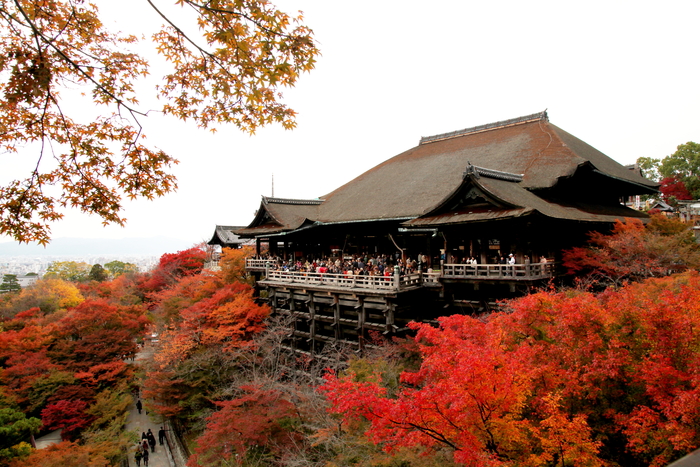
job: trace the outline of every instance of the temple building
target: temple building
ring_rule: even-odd
[[[293,317],[294,337],[291,346],[298,351],[318,352],[325,342],[342,341],[362,346],[373,329],[388,335],[402,331],[409,320],[430,320],[441,314],[486,311],[497,299],[513,297],[543,285],[558,274],[562,251],[585,243],[589,231],[608,231],[616,220],[647,215],[624,204],[631,196],[657,193],[658,184],[643,178],[637,170],[623,166],[591,146],[549,122],[546,111],[509,120],[422,138],[417,146],[383,162],[330,193],[310,200],[263,197],[255,218],[248,226],[234,231],[242,239],[255,239],[258,256],[247,264],[274,310]],[[388,258],[392,275],[327,274],[279,266],[325,260],[365,262],[379,255]],[[417,271],[405,266],[418,263]]]

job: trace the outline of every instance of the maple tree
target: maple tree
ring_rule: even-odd
[[[64,441],[40,450],[33,450],[30,455],[20,460],[16,460],[9,464],[10,467],[102,467],[111,465],[108,458],[104,456],[100,449],[90,445],[86,445],[75,442]]]
[[[203,298],[181,312],[181,321],[176,330],[164,333],[162,337],[161,351],[156,360],[164,363],[181,359],[200,346],[219,346],[225,351],[244,345],[251,341],[253,335],[264,328],[264,320],[269,313],[269,308],[255,303],[252,297],[253,291],[251,287],[240,283],[226,284],[214,292],[211,297]]]
[[[686,190],[690,198],[678,198],[681,199],[698,199],[700,196],[700,144],[693,142],[688,142],[678,146],[676,152],[662,159],[659,164],[658,169],[659,173],[664,177],[681,183]]]
[[[662,178],[660,189],[663,199],[668,203],[673,206],[677,205],[676,201],[681,200],[692,200],[693,197],[685,185],[683,181],[679,180],[676,176]]]
[[[223,248],[219,262],[220,272],[223,281],[227,283],[238,282],[247,283],[253,286],[253,280],[248,273],[245,267],[245,259],[254,255],[256,250],[251,246],[245,246],[237,249],[229,248]]]
[[[67,440],[74,438],[75,433],[87,427],[94,419],[85,412],[88,406],[88,402],[78,399],[71,400],[61,400],[48,405],[41,413],[42,422],[48,429],[62,429],[61,435],[62,439]]]
[[[624,222],[617,221],[611,233],[593,232],[589,234],[589,245],[585,247],[577,247],[563,252],[563,264],[571,274],[575,274],[581,280],[607,285],[619,285],[626,281],[635,281],[650,277],[660,277],[691,268],[700,267],[700,248],[689,225],[677,219],[667,218],[661,214],[652,214],[650,222],[646,226],[638,219],[628,219]]]
[[[144,3],[164,21],[148,40],[109,30],[96,3],[65,1],[20,0],[0,2],[0,106],[3,110],[1,119],[0,148],[7,153],[36,150],[36,160],[24,178],[19,177],[0,187],[0,232],[22,242],[36,241],[44,245],[50,240],[50,224],[62,218],[61,208],[70,207],[100,216],[104,223],[125,224],[121,214],[123,197],[151,199],[176,190],[177,184],[169,169],[179,161],[161,150],[145,145],[141,122],[150,109],[139,107],[137,85],[149,72],[148,60],[133,51],[139,43],[152,44],[152,50],[164,59],[166,67],[156,93],[163,103],[159,111],[205,128],[228,123],[252,133],[260,126],[275,122],[293,129],[295,112],[282,103],[281,88],[293,86],[301,74],[313,69],[318,52],[310,29],[304,25],[302,16],[289,16],[264,0],[173,1],[199,28],[189,31],[187,19],[177,25],[169,14],[150,1]],[[72,111],[81,100],[86,107],[95,109],[96,115],[84,116]]]
[[[224,284],[218,274],[204,272],[198,275],[183,276],[172,286],[151,295],[153,313],[166,327],[161,334],[158,352],[154,356],[154,364],[145,383],[144,395],[153,400],[153,410],[163,415],[189,417],[213,405],[204,395],[213,393],[230,383],[236,368],[239,350],[250,345],[254,336],[264,329],[264,322],[270,308],[254,303],[253,288],[246,284],[238,283]]]
[[[244,386],[240,388],[243,393],[240,397],[227,401],[217,403],[219,410],[207,418],[207,428],[204,434],[197,439],[196,454],[192,456],[188,462],[189,467],[221,465],[221,461],[244,465],[247,457],[253,455],[268,455],[274,458],[279,458],[287,445],[302,442],[302,435],[299,429],[301,424],[300,415],[293,403],[280,391],[253,386]],[[268,451],[264,453],[254,452],[257,450]]]
[[[508,302],[508,310],[478,319],[459,315],[440,318],[439,329],[425,324],[413,324],[422,359],[420,369],[403,371],[400,386],[392,389],[383,382],[379,373],[353,372],[353,364],[344,375],[327,375],[324,389],[335,413],[347,424],[367,419],[369,438],[389,450],[404,446],[447,447],[453,450],[455,460],[465,465],[630,465],[663,466],[700,446],[700,394],[697,383],[700,372],[700,326],[700,276],[692,271],[682,274],[631,284],[599,294],[575,290],[541,292]]]
[[[56,279],[45,279],[18,294],[12,306],[18,311],[8,314],[0,325],[0,407],[0,431],[5,430],[0,438],[11,445],[0,444],[0,465],[44,466],[49,465],[117,465],[123,458],[125,448],[133,443],[129,433],[124,431],[124,424],[132,399],[127,382],[134,380],[134,368],[127,361],[136,351],[136,340],[150,324],[140,297],[134,295],[137,289],[136,277],[124,273],[112,282],[94,282],[81,284],[79,289],[72,283]],[[48,450],[36,451],[21,441],[27,439],[30,427],[34,432],[41,425],[46,429],[61,428],[65,439],[78,440],[79,444],[65,442]],[[26,309],[24,305],[43,305]]]
[[[110,304],[105,300],[87,300],[72,309],[58,322],[53,332],[54,342],[49,348],[49,353],[54,361],[63,362],[74,370],[87,369],[96,365],[103,365],[116,360],[120,361],[124,358],[131,357],[136,351],[135,337],[144,330],[146,323],[145,317],[131,315],[134,310],[130,308],[121,308]]]
[[[0,315],[9,318],[13,317],[18,313],[26,311],[36,307],[43,313],[49,314],[75,306],[84,300],[79,290],[74,284],[58,279],[43,279],[38,281],[30,287],[24,288],[17,294],[13,294],[9,299],[0,303]]]
[[[195,247],[175,253],[167,253],[162,255],[157,266],[150,273],[143,275],[140,279],[139,288],[146,293],[150,293],[157,292],[169,286],[176,285],[178,281],[181,277],[198,275],[202,271],[206,258],[206,252],[198,247]]]

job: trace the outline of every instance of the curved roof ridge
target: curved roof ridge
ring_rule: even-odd
[[[505,127],[541,120],[549,121],[548,120],[547,110],[544,111],[524,116],[482,125],[446,133],[425,137],[421,137],[419,144],[420,145],[457,137],[469,134],[482,132]]]
[[[465,176],[472,174],[479,176],[513,182],[520,182],[523,180],[524,174],[518,174],[507,172],[490,169],[482,167],[475,166],[468,161],[466,170],[463,175]]]
[[[263,203],[266,204],[272,203],[279,204],[302,205],[317,205],[321,204],[324,200],[322,199],[296,199],[276,198],[263,196]]]

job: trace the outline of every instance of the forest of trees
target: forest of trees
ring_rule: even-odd
[[[187,466],[359,466],[372,467],[471,466],[664,466],[700,446],[700,251],[686,224],[656,216],[646,226],[636,221],[620,222],[609,235],[592,234],[590,246],[566,252],[566,265],[577,279],[573,288],[556,284],[532,294],[502,303],[499,310],[483,316],[454,315],[441,318],[438,326],[414,322],[412,338],[388,341],[378,334],[368,352],[360,356],[341,347],[328,347],[321,358],[300,360],[285,350],[286,323],[257,301],[243,267],[246,250],[224,250],[219,271],[202,270],[206,254],[200,247],[164,256],[151,272],[127,271],[111,279],[74,281],[48,276],[29,288],[0,295],[0,466],[116,466],[136,440],[136,434],[123,431],[133,387],[139,386],[148,411],[171,420],[191,452]],[[137,366],[131,360],[144,336],[159,331],[159,342],[153,360]],[[34,451],[27,441],[34,435],[62,427],[63,442],[45,450]]]

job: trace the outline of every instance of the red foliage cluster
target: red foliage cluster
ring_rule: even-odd
[[[202,271],[207,255],[205,251],[197,247],[175,253],[165,254],[161,256],[158,266],[148,274],[142,276],[139,287],[143,292],[156,292],[173,285],[182,277],[193,276],[198,274]]]
[[[700,445],[700,276],[694,272],[662,279],[652,279],[598,295],[580,291],[540,292],[511,302],[511,313],[496,313],[482,320],[466,316],[441,317],[439,328],[414,323],[422,360],[419,371],[403,373],[401,389],[390,395],[378,377],[363,380],[351,372],[342,376],[328,375],[323,388],[334,411],[349,422],[359,417],[371,421],[370,437],[390,450],[400,446],[451,447],[457,462],[471,466],[608,465],[609,461],[622,465],[663,466]]]
[[[293,404],[287,400],[280,391],[272,389],[264,389],[257,386],[245,386],[240,388],[244,393],[241,397],[228,401],[217,403],[220,409],[208,418],[205,432],[197,441],[196,453],[188,460],[188,466],[195,467],[202,465],[218,465],[223,461],[227,463],[234,459],[240,465],[249,450],[260,447],[276,457],[281,457],[288,447],[301,441],[302,435],[295,427],[299,425],[299,415]]]
[[[153,300],[152,311],[170,327],[161,334],[159,351],[155,357],[156,366],[147,378],[144,395],[151,399],[153,409],[163,416],[174,416],[182,413],[183,401],[193,398],[200,399],[204,386],[215,383],[211,378],[205,382],[200,377],[192,378],[191,372],[183,370],[189,359],[198,354],[201,360],[206,352],[211,356],[206,363],[200,362],[197,366],[215,364],[212,359],[220,358],[250,344],[254,335],[264,329],[264,319],[269,315],[269,307],[255,304],[252,286],[238,282],[223,283],[217,275],[204,273],[194,277],[183,277],[173,286],[151,295]],[[186,372],[186,376],[179,373]]]
[[[0,383],[27,413],[35,416],[40,414],[45,427],[50,429],[63,428],[63,436],[70,438],[91,423],[92,418],[84,412],[101,390],[114,387],[117,383],[131,376],[131,371],[124,360],[134,355],[136,351],[135,338],[143,332],[147,321],[138,307],[113,305],[104,299],[88,299],[75,307],[60,313],[44,314],[37,308],[22,312],[4,323],[5,330],[0,333],[0,364],[4,370],[0,374]]]
[[[610,235],[596,231],[590,234],[589,246],[574,248],[563,253],[563,265],[580,279],[584,278],[593,281],[599,281],[606,285],[620,285],[626,281],[636,281],[651,277],[662,277],[688,269],[700,267],[700,248],[689,226],[678,219],[671,219],[659,214],[654,214],[646,226],[638,219],[628,219],[624,222],[617,221]]]
[[[667,177],[662,179],[660,189],[664,201],[671,202],[674,200],[692,200],[693,197],[683,181],[674,176],[672,177]]]

